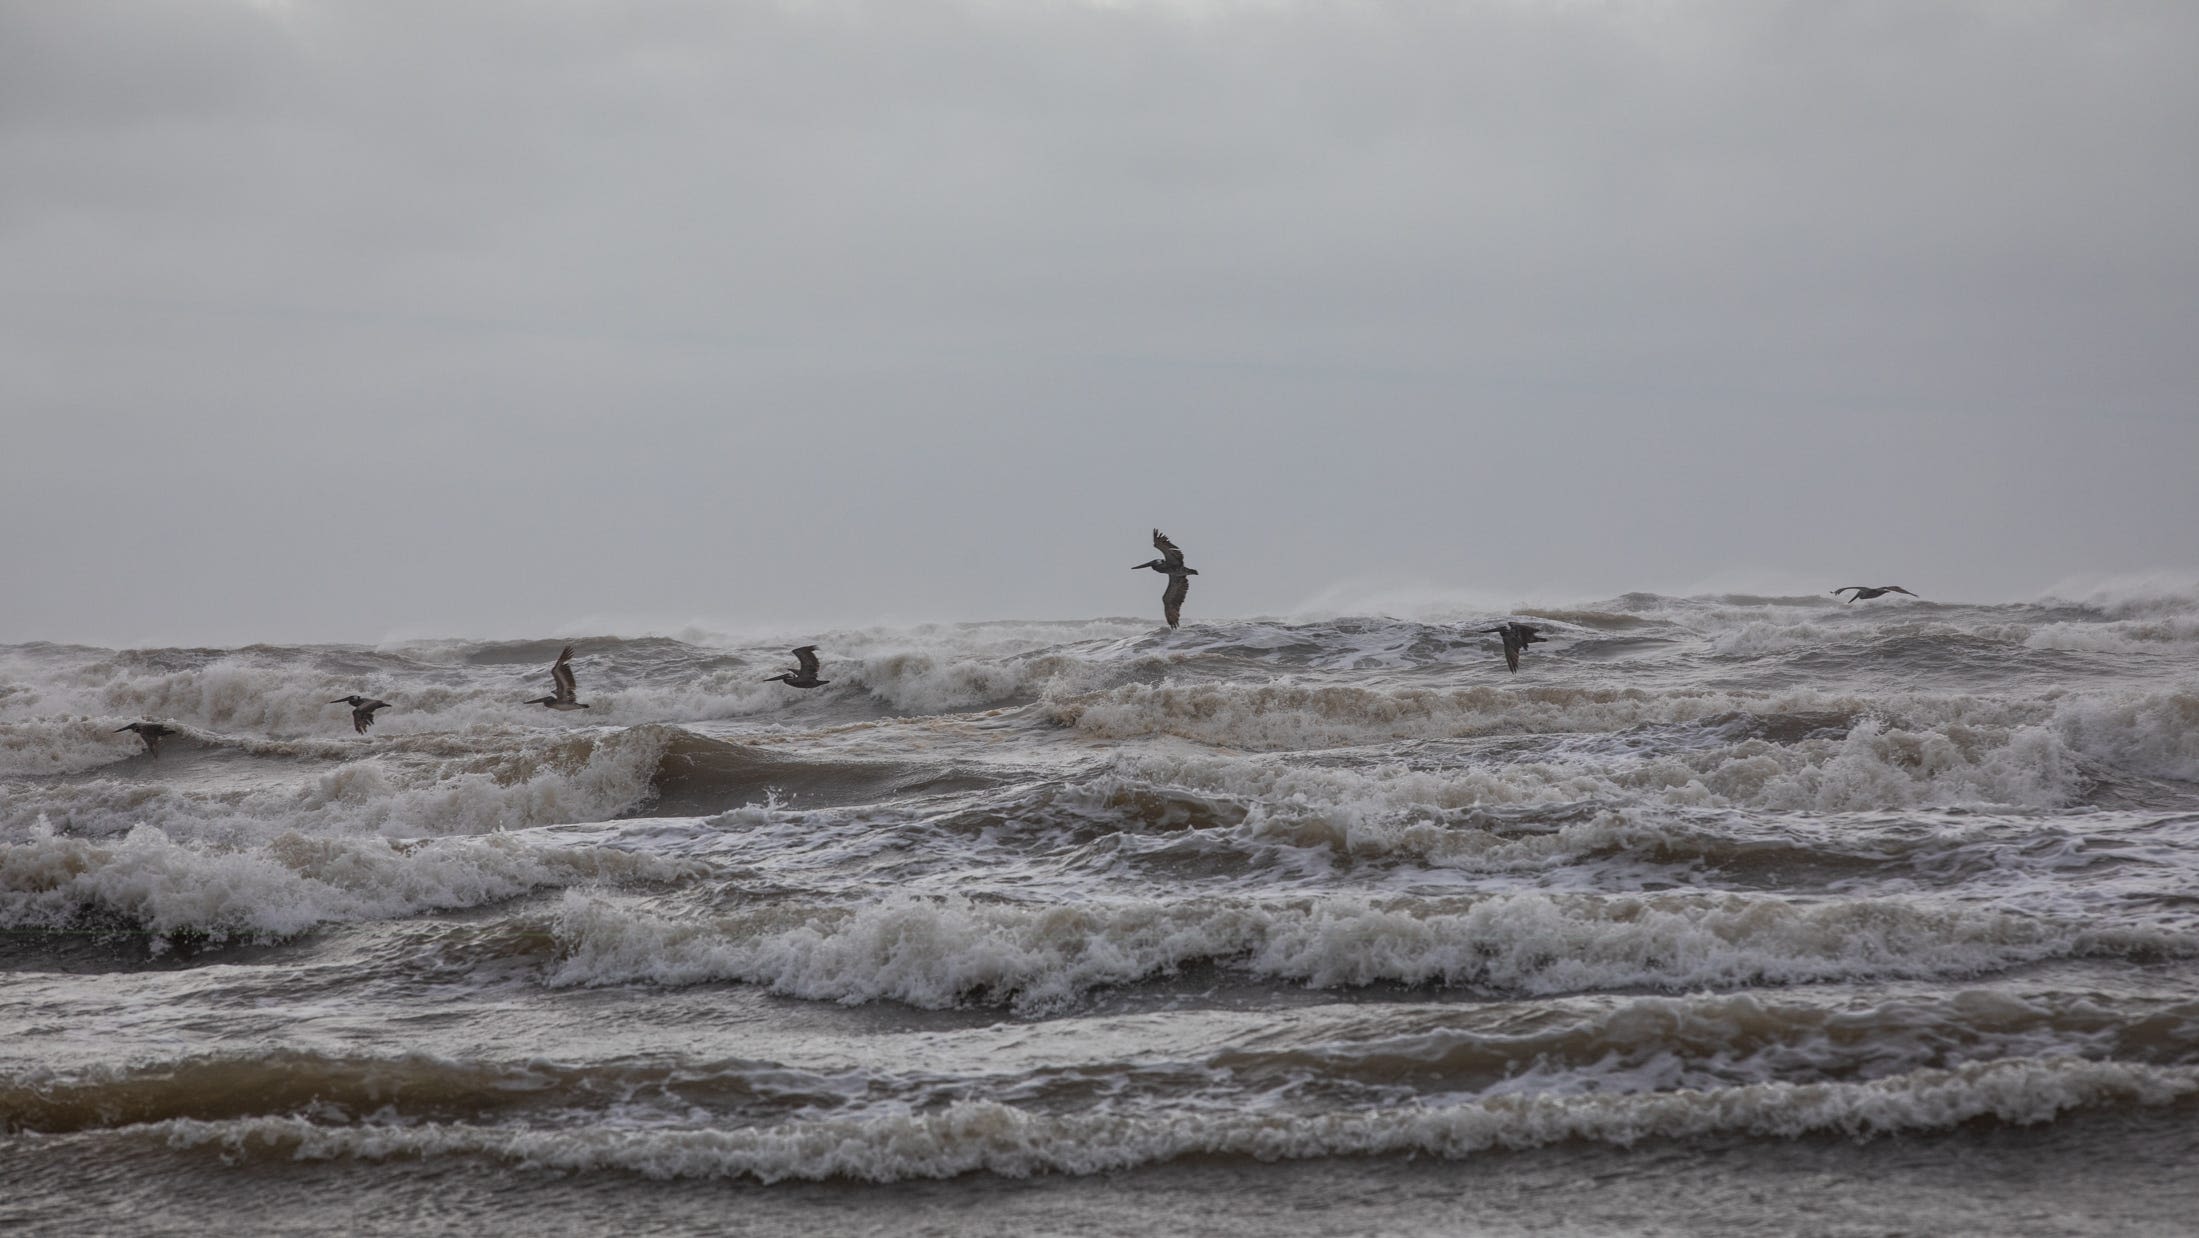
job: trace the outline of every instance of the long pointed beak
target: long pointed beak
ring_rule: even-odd
[[[343,704],[348,704],[349,702],[348,698],[341,698],[328,703]]]
[[[113,733],[120,733],[132,730],[136,724],[132,724],[116,729]]]

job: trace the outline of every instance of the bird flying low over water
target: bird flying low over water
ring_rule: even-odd
[[[1534,643],[1546,642],[1547,638],[1540,637],[1538,627],[1515,621],[1509,621],[1501,625],[1481,631],[1501,635],[1504,658],[1509,670],[1516,673],[1518,669],[1520,656],[1525,647]]]
[[[356,694],[329,703],[350,705],[352,709],[352,719],[356,733],[364,734],[373,723],[375,711],[388,707],[388,703],[377,699],[371,699]]]
[[[157,758],[159,754],[159,742],[162,738],[175,733],[175,729],[161,724],[148,722],[137,722],[119,728],[113,733],[120,733],[125,731],[136,732],[143,741],[149,754]]]
[[[1162,598],[1165,618],[1171,629],[1179,625],[1181,607],[1188,594],[1189,576],[1200,574],[1185,565],[1183,552],[1157,528],[1153,530],[1153,545],[1163,556],[1135,566],[1133,570],[1151,569],[1170,577]]]
[[[798,669],[767,678],[764,682],[782,682],[793,687],[806,689],[821,686],[830,682],[816,677],[821,665],[815,653],[816,646],[810,645],[790,650],[799,663]]]
[[[1899,593],[1912,597],[1919,596],[1898,585],[1877,587],[1847,586],[1831,591],[1832,595],[1837,596],[1843,592],[1854,590],[1854,596],[1845,600],[1849,603],[1858,600],[1866,600],[1878,597],[1888,593]]]
[[[591,708],[588,704],[579,703],[576,698],[577,690],[576,680],[569,664],[574,652],[573,646],[566,645],[554,663],[551,671],[555,687],[554,695],[529,700],[525,703],[543,705],[554,710],[565,711]]]

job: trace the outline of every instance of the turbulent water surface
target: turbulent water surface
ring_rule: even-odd
[[[1539,614],[1549,637],[1507,675],[1486,618],[1010,623],[817,633],[831,685],[808,693],[762,680],[792,663],[777,647],[704,636],[577,639],[582,713],[530,707],[563,640],[120,650],[34,643],[0,650],[0,1228],[462,1231],[522,1215],[536,1231],[651,1225],[855,1232],[1455,1232],[1462,1227],[1720,1232],[2168,1232],[2190,1219],[2199,1107],[2199,598],[2169,594],[2013,605],[1634,595]],[[363,737],[334,699],[357,691],[392,702]],[[143,718],[178,727],[155,758],[118,725]]]

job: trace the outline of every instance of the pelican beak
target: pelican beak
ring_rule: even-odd
[[[136,724],[131,724],[117,729],[112,733],[120,733],[132,730]]]
[[[348,704],[349,702],[348,698],[341,698],[328,703],[343,704]]]

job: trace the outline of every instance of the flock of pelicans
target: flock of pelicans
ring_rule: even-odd
[[[1165,618],[1171,629],[1179,625],[1182,605],[1188,595],[1189,577],[1200,573],[1186,565],[1183,551],[1156,528],[1153,532],[1153,544],[1161,556],[1133,567],[1132,571],[1150,569],[1170,578],[1161,598]],[[577,683],[570,664],[575,649],[568,643],[552,666],[553,693],[523,702],[561,711],[588,709],[592,706],[577,700]],[[1509,620],[1494,627],[1476,630],[1500,636],[1506,668],[1517,673],[1521,653],[1530,645],[1546,641],[1537,626]],[[768,678],[763,682],[780,682],[794,688],[811,689],[832,682],[818,677],[821,666],[813,644],[791,650],[798,667]],[[363,735],[373,723],[375,711],[390,707],[388,702],[352,694],[329,703],[349,705],[355,731]],[[176,732],[174,728],[154,722],[137,722],[117,729],[116,733],[137,732],[151,754],[157,757],[159,740]],[[1852,591],[1847,603],[1894,593],[1918,596],[1896,584],[1882,587],[1846,586],[1832,591],[1833,596]]]

